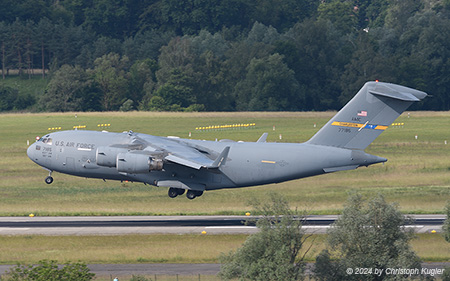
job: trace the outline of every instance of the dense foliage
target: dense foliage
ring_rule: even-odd
[[[446,221],[445,219],[442,229],[443,231],[443,235],[446,241],[450,243],[450,201],[448,201],[446,205],[444,213],[447,215]]]
[[[448,201],[445,208],[444,212],[447,216],[446,220],[444,221],[444,225],[442,226],[443,234],[444,237],[446,241],[450,243],[450,201]],[[447,267],[445,270],[443,275],[442,276],[442,280],[445,281],[450,281],[450,267]]]
[[[405,225],[406,220],[395,204],[387,203],[381,195],[377,196],[366,203],[359,194],[353,194],[349,198],[341,216],[328,232],[327,242],[329,247],[322,251],[317,257],[314,271],[317,279],[322,281],[333,280],[409,280],[413,278],[423,277],[420,272],[421,264],[420,260],[409,244],[414,235],[413,229],[406,230]],[[389,274],[388,269],[411,269],[413,277],[409,273]],[[366,272],[359,273],[357,269],[366,269]]]
[[[270,193],[268,203],[252,202],[255,208],[254,212],[260,215],[259,219],[253,221],[259,229],[257,233],[250,235],[244,243],[241,248],[226,255],[222,255],[219,260],[222,265],[219,275],[223,280],[287,280],[304,280],[304,258],[310,248],[305,250],[304,243],[312,235],[306,235],[302,229],[302,225],[304,214],[300,212],[291,210],[288,203],[285,198],[276,193]]]
[[[15,267],[11,268],[7,273],[4,280],[13,281],[48,281],[52,280],[67,281],[85,281],[94,280],[95,274],[91,273],[86,264],[80,262],[74,263],[67,263],[59,267],[57,261],[53,260],[43,260],[37,265],[27,265],[19,264]]]
[[[12,103],[0,104],[0,110],[20,110],[34,104],[34,110],[58,111],[77,110],[207,110],[211,111],[258,110],[317,110],[338,109],[352,97],[365,81],[378,79],[382,81],[398,83],[428,92],[434,96],[415,106],[416,109],[450,110],[450,0],[444,0],[256,0],[188,0],[184,1],[166,0],[139,1],[135,0],[89,1],[67,0],[9,0],[2,2],[0,9],[0,43],[3,80],[17,72],[25,79],[33,77],[39,69],[43,78],[48,80],[48,86],[43,93],[31,95],[21,93]],[[14,89],[2,87],[0,97],[9,96]]]

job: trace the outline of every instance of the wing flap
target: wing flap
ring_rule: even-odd
[[[145,150],[153,149],[153,152],[160,154],[163,160],[178,164],[198,170],[202,168],[213,169],[225,164],[230,147],[228,146],[224,148],[222,152],[218,155],[218,152],[203,147],[199,145],[191,145],[188,141],[181,139],[176,139],[161,137],[146,135],[139,135],[139,136],[147,146]]]
[[[198,170],[204,165],[194,161],[171,154],[171,155],[166,156],[165,159],[166,160],[185,166],[193,168]]]
[[[169,155],[165,157],[165,161],[166,160],[182,165],[199,170],[199,169],[203,168],[214,169],[218,168],[225,163],[229,153],[230,147],[226,146],[224,149],[221,153],[214,161],[206,157],[196,157],[195,160],[184,157],[179,156],[172,154]]]

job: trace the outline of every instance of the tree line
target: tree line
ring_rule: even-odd
[[[370,79],[401,84],[428,92],[433,96],[413,108],[427,110],[450,110],[450,21],[450,1],[424,0],[389,1],[385,0],[329,0],[325,1],[299,0],[280,1],[274,0],[236,0],[218,1],[196,0],[181,1],[167,0],[139,1],[78,1],[74,0],[48,1],[5,1],[0,13],[0,37],[3,80],[8,79],[14,70],[23,79],[36,79],[36,70],[48,82],[45,90],[36,94],[26,94],[0,83],[0,111],[28,109],[38,111],[102,111],[125,110],[188,111],[301,111],[339,109]]]

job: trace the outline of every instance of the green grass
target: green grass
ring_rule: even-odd
[[[18,262],[34,264],[43,259],[56,260],[60,263],[72,261],[82,261],[86,263],[112,264],[119,263],[217,263],[219,255],[236,249],[241,246],[247,237],[246,235],[203,235],[199,233],[187,235],[160,234],[148,235],[102,236],[0,236],[0,260],[2,264],[14,264]],[[421,259],[428,262],[450,261],[450,244],[445,241],[440,234],[419,234],[411,243],[412,247]],[[315,235],[314,246],[305,258],[309,262],[313,262],[320,251],[325,248],[326,235]],[[313,240],[309,239],[304,245],[305,250]]]
[[[57,260],[61,263],[79,260],[88,263],[202,263],[217,263],[220,253],[227,252],[240,246],[245,239],[246,235],[178,235],[156,234],[152,235],[101,236],[0,236],[0,261],[5,264],[13,264],[19,261],[27,263],[35,263],[40,260],[47,259]]]
[[[396,121],[406,123],[402,128],[390,127],[367,149],[369,153],[389,158],[387,163],[364,168],[281,183],[247,188],[207,191],[203,196],[191,201],[182,196],[172,199],[167,196],[167,189],[148,186],[138,183],[124,183],[80,178],[54,173],[55,182],[49,186],[43,182],[47,172],[29,160],[26,154],[27,140],[33,142],[36,136],[45,135],[50,127],[60,127],[64,130],[72,129],[74,125],[86,125],[89,130],[99,130],[97,124],[110,123],[109,131],[121,132],[130,130],[154,135],[188,137],[190,131],[193,139],[228,139],[248,141],[256,141],[262,133],[269,132],[268,142],[278,141],[281,133],[283,142],[302,142],[307,140],[333,116],[334,112],[314,113],[187,113],[115,112],[111,113],[76,113],[70,113],[0,114],[0,152],[2,156],[0,163],[0,216],[21,216],[33,213],[40,215],[153,215],[184,214],[243,214],[250,210],[249,201],[265,197],[268,192],[274,190],[286,196],[292,206],[307,210],[314,214],[326,214],[339,213],[350,191],[357,190],[368,197],[380,193],[390,202],[398,202],[401,210],[406,213],[442,213],[445,203],[450,197],[450,144],[445,145],[444,140],[450,141],[448,127],[450,112],[412,112],[410,119],[404,114]],[[256,127],[249,129],[195,131],[195,127],[204,126],[255,122]],[[413,138],[417,133],[418,139]]]

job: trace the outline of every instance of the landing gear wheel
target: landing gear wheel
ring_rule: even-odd
[[[188,190],[186,194],[186,197],[191,200],[195,198],[196,198],[196,196],[195,191],[191,190]]]
[[[203,193],[203,191],[193,190],[188,190],[186,196],[187,198],[191,200],[202,195]]]
[[[170,198],[174,198],[178,196],[179,194],[177,189],[175,188],[169,188],[168,193],[168,195]]]
[[[178,196],[179,195],[180,195],[184,194],[185,190],[186,189],[176,188],[169,188],[168,194],[170,198],[174,198]]]
[[[45,183],[50,184],[53,182],[53,178],[50,176],[49,176],[45,178]]]

